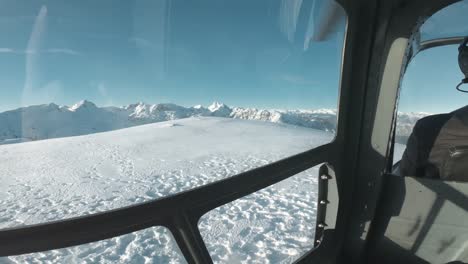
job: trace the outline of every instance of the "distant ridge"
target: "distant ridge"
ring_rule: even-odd
[[[0,113],[0,144],[5,144],[44,139],[90,134],[146,124],[192,117],[209,116],[262,121],[286,124],[310,128],[330,132],[335,132],[337,124],[336,115],[336,110],[332,109],[302,110],[278,110],[236,107],[232,108],[220,102],[215,102],[207,107],[200,105],[185,107],[170,103],[148,104],[141,102],[120,107],[98,107],[92,102],[83,100],[69,107],[65,106],[59,106],[53,103],[41,105],[34,105]],[[408,114],[400,113],[404,120],[398,127],[398,135],[402,136],[403,140],[408,136],[414,124],[424,114]]]

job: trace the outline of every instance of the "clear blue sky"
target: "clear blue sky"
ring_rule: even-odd
[[[338,94],[339,70],[344,24],[324,42],[309,42],[307,37],[314,22],[310,17],[312,6],[311,1],[286,1],[156,1],[136,1],[2,1],[0,8],[5,11],[0,18],[0,106],[0,111],[24,105],[54,102],[68,105],[85,98],[101,105],[121,105],[142,101],[149,103],[171,102],[183,105],[208,104],[216,100],[232,105],[277,108],[335,108]]]
[[[53,102],[68,105],[87,98],[99,105],[123,105],[140,101],[150,103],[171,102],[187,106],[199,104],[207,105],[216,100],[235,106],[245,106],[265,108],[336,108],[337,101],[344,23],[340,23],[326,41],[320,42],[309,41],[324,1],[268,0],[220,0],[198,1],[187,0],[83,1],[11,1],[0,2],[0,76],[0,111],[27,105]],[[454,92],[453,85],[461,78],[456,63],[455,47],[441,49],[431,58],[421,54],[411,65],[404,83],[411,105],[402,100],[402,111],[428,111],[433,102],[413,99],[420,93],[431,95],[446,108],[450,104],[460,105],[468,97]]]
[[[458,65],[458,45],[450,45],[430,49],[420,52],[410,63],[402,82],[400,98],[399,111],[408,112],[412,111],[417,112],[424,112],[435,113],[448,112],[464,106],[468,104],[468,94],[457,91],[455,87],[460,82],[463,77]],[[467,84],[464,88],[468,88]]]
[[[417,54],[409,64],[406,72],[403,78],[402,83],[400,96],[399,111],[406,112],[419,112],[438,113],[449,112],[463,106],[468,105],[468,95],[457,91],[455,87],[460,82],[463,77],[458,65],[458,54],[457,45],[450,45],[428,49]],[[468,36],[468,0],[464,0],[448,6],[437,12],[425,21],[420,30],[420,37],[422,42],[434,39],[452,37]]]

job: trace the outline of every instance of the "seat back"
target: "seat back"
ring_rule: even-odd
[[[460,182],[452,182],[430,179],[385,175],[385,187],[379,209],[381,220],[377,222],[378,228],[384,228],[383,237],[376,247],[376,255],[383,259],[387,257],[395,257],[396,251],[390,249],[390,245],[396,246],[405,254],[413,256],[425,263],[448,263],[454,261],[468,262],[468,183]]]

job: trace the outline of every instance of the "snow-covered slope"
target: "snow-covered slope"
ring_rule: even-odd
[[[90,135],[53,139],[0,146],[0,228],[31,224],[94,213],[159,198],[224,178],[321,145],[332,140],[334,134],[311,129],[283,124],[215,117],[193,117],[184,119],[157,123]],[[221,263],[290,263],[300,255],[311,249],[313,243],[317,188],[317,169],[314,168],[278,184],[215,210],[202,217],[199,227],[215,262]],[[0,263],[38,263],[179,263],[183,261],[169,233],[161,227],[155,227],[116,238],[72,248],[0,259]],[[151,108],[129,105],[130,112],[145,115],[152,115]],[[92,104],[76,107],[70,115],[95,108]],[[164,110],[171,111],[179,109],[173,105],[165,105]],[[56,106],[43,106],[59,112]],[[118,114],[129,109],[117,109]]]
[[[61,107],[55,104],[31,106],[4,112],[0,114],[0,141],[7,140],[21,138],[27,141],[51,138],[73,136],[113,130],[134,125],[134,122],[125,116],[124,110],[112,111],[103,108],[99,108],[91,102],[83,101],[70,107]]]
[[[24,107],[14,110],[0,113],[0,144],[15,143],[19,142],[80,135],[108,131],[145,124],[179,119],[191,117],[210,116],[254,120],[259,120],[313,128],[325,131],[334,131],[336,126],[336,114],[333,110],[305,111],[263,110],[252,108],[231,108],[221,103],[215,102],[207,108],[202,106],[186,107],[173,104],[153,104],[137,103],[122,107],[98,107],[90,101],[82,101],[70,107],[53,104]]]

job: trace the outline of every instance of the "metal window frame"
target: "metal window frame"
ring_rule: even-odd
[[[420,43],[418,51],[420,52],[431,48],[449,45],[459,45],[463,42],[466,37],[467,36],[456,36],[458,37],[440,38],[434,39],[426,41]]]

